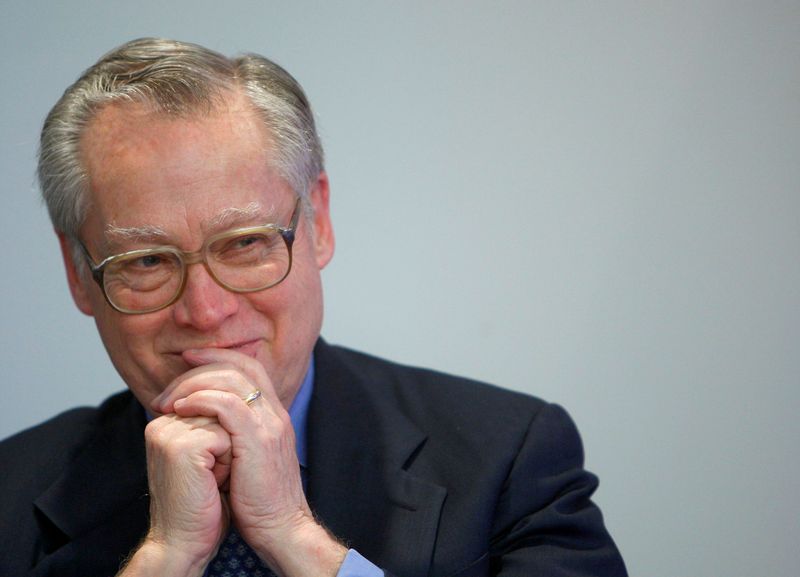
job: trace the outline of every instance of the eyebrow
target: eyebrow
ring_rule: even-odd
[[[254,220],[268,220],[274,216],[276,210],[272,205],[268,210],[262,211],[262,205],[257,202],[252,202],[244,207],[231,207],[223,209],[220,213],[200,225],[205,232],[213,232],[218,230],[248,223]],[[136,242],[159,242],[163,243],[169,240],[170,236],[162,227],[150,225],[127,227],[121,227],[113,223],[105,227],[106,246],[111,247],[118,243],[135,241]]]
[[[242,224],[246,222],[250,222],[259,217],[262,219],[266,216],[268,218],[274,215],[274,206],[262,213],[262,205],[257,202],[252,202],[244,207],[230,207],[223,210],[217,215],[202,224],[202,228],[207,231],[212,231],[231,227],[235,225]]]
[[[140,241],[163,240],[168,238],[168,234],[160,227],[149,225],[133,227],[119,227],[112,223],[106,227],[105,232],[106,239],[109,243],[124,241]]]

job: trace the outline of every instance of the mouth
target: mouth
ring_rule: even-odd
[[[253,339],[255,340],[246,341],[223,347],[219,347],[242,353],[255,359],[260,347],[260,339]]]
[[[222,349],[234,351],[248,356],[255,359],[261,347],[262,339],[256,338],[257,339],[238,341],[229,344],[221,343],[223,344],[212,343],[191,345],[174,350],[169,354],[181,358],[184,350],[218,349]]]

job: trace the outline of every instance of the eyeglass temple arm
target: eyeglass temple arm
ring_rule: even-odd
[[[88,250],[81,240],[75,239],[75,240],[82,251],[86,260],[90,270],[93,278],[98,285],[102,287],[103,283],[103,267],[96,265]]]
[[[302,198],[298,196],[289,226],[285,228],[280,229],[281,234],[287,243],[292,244],[294,240],[296,228],[299,221],[300,215],[302,212]]]

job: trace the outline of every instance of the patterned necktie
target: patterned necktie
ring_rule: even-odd
[[[275,577],[273,572],[269,569],[246,542],[242,538],[235,527],[231,527],[217,554],[206,569],[205,577]],[[304,491],[306,490],[308,471],[302,464],[300,470]]]
[[[232,527],[229,533],[221,545],[217,554],[209,565],[205,574],[206,577],[274,577],[274,573],[264,564],[256,554],[242,538],[236,529]]]

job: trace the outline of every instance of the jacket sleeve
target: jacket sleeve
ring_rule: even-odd
[[[513,464],[498,502],[489,557],[490,573],[499,577],[545,575],[552,577],[626,576],[627,572],[618,550],[604,526],[601,512],[590,498],[598,484],[597,477],[583,469],[583,448],[577,429],[567,413],[560,406],[550,404],[543,407],[533,418]]]

